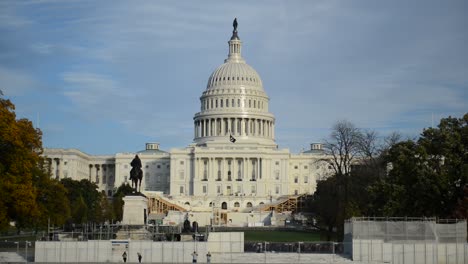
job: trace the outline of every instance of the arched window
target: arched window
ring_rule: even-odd
[[[252,207],[252,203],[251,202],[247,202],[246,207],[251,208]]]
[[[226,99],[225,105],[227,106],[225,107],[229,107],[229,99]]]
[[[183,204],[190,206],[190,203],[188,201]]]
[[[264,202],[260,202],[259,205],[264,205]]]
[[[210,202],[209,205],[209,207],[213,207],[213,202]]]
[[[239,202],[235,202],[234,205],[234,207],[239,208],[237,207],[241,207],[240,206]]]
[[[224,202],[222,204],[222,209],[227,209],[227,204],[228,203]]]

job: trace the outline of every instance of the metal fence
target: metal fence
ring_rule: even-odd
[[[12,254],[7,254],[12,257],[12,261],[18,262],[27,260],[28,261],[34,261],[35,249],[35,241],[13,241],[6,239],[0,241],[0,252],[6,253],[10,253]],[[2,262],[0,259],[0,263]]]
[[[353,260],[363,261],[397,263],[429,263],[433,264],[438,263],[468,263],[467,230],[467,224],[466,220],[443,220],[432,218],[352,218],[345,223],[345,244],[344,253],[350,255]]]

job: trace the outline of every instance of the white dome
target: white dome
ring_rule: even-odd
[[[208,80],[207,87],[200,98],[201,107],[199,112],[195,114],[194,119],[195,133],[194,141],[197,145],[216,144],[233,144],[230,142],[237,142],[237,144],[260,145],[273,149],[277,147],[274,141],[274,133],[275,119],[273,114],[269,112],[269,98],[263,88],[262,81],[258,73],[250,66],[245,61],[241,55],[242,43],[237,33],[235,25],[232,38],[228,41],[229,47],[229,51],[227,59],[211,74]]]
[[[256,71],[250,66],[244,62],[240,62],[240,63],[228,61],[217,68],[211,75],[208,80],[207,89],[223,85],[233,85],[240,86],[242,85],[254,87],[261,89],[263,89],[262,82],[260,77]]]

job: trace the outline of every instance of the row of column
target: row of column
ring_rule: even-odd
[[[50,169],[50,171],[52,175],[52,177],[58,180],[61,178],[63,178],[63,163],[61,159],[59,158],[51,158],[53,159],[49,159]]]
[[[269,138],[274,139],[274,122],[269,120],[249,118],[209,118],[207,119],[196,120],[194,124],[194,130],[195,138],[203,137],[218,136],[225,136],[230,134],[237,136],[252,136],[265,137]]]
[[[261,179],[262,177],[262,158],[197,158],[196,171],[196,180],[209,181],[232,181],[245,180],[247,181]]]
[[[114,164],[90,164],[89,167],[89,176],[88,180],[97,184],[100,184],[102,178],[102,184],[108,184],[106,183],[112,184],[114,181],[112,170],[114,168]],[[100,172],[102,168],[102,172],[100,174]]]

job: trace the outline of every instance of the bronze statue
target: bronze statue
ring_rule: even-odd
[[[137,154],[130,164],[132,167],[132,168],[130,172],[130,179],[132,182],[132,188],[134,188],[136,193],[141,191],[141,183],[143,175],[142,166],[142,164],[140,159]]]
[[[237,30],[238,23],[237,22],[237,18],[235,18],[233,22],[234,32],[238,31]]]

